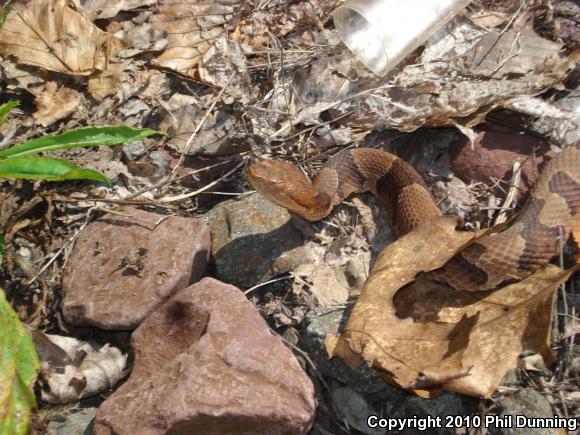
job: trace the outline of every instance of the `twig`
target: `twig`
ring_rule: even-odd
[[[272,283],[293,278],[294,277],[290,275],[288,276],[281,277],[264,282],[254,286],[244,291],[245,296],[258,288],[259,288]]]
[[[175,207],[157,202],[153,201],[137,201],[118,199],[113,199],[93,197],[84,197],[84,198],[72,196],[70,197],[65,197],[58,195],[50,195],[49,198],[54,201],[68,203],[96,202],[116,204],[122,205],[145,206],[150,206],[163,207],[169,209],[175,209]]]
[[[238,165],[216,180],[201,188],[193,192],[186,194],[174,196],[167,196],[160,198],[160,201],[164,203],[168,203],[180,201],[193,197],[209,189],[225,179],[231,175],[244,165],[247,159],[243,159]]]
[[[519,189],[520,179],[521,181],[522,162],[519,161],[515,161],[513,167],[513,173],[512,178],[510,181],[510,188],[503,204],[501,207],[502,211],[498,214],[493,225],[497,225],[506,221],[507,219],[507,209],[511,209],[512,205],[515,201]]]
[[[174,167],[168,179],[172,179],[174,174],[177,169],[182,163],[185,158],[185,155],[189,153],[191,145],[193,140],[197,135],[205,123],[211,112],[214,108],[232,81],[236,74],[232,74],[228,80],[228,81],[219,92],[218,94],[204,114],[204,115],[200,121],[197,125],[195,129],[188,139],[178,161]]]
[[[47,270],[50,266],[64,251],[68,246],[74,242],[79,235],[82,230],[90,223],[91,212],[98,207],[91,207],[88,211],[84,222],[69,239],[65,241],[65,242],[39,270],[27,283],[27,286],[35,282],[42,273]]]
[[[519,49],[515,52],[507,56],[506,57],[503,61],[499,62],[496,66],[488,71],[488,75],[491,77],[498,71],[509,61],[514,58],[518,56],[520,52],[520,48],[517,48]],[[516,35],[516,36],[512,42],[512,46],[510,48],[509,52],[513,52],[512,51],[515,45],[519,45],[520,32],[519,31]]]
[[[562,359],[563,367],[562,373],[564,380],[568,375],[572,356],[567,340],[563,339],[564,354]],[[564,239],[564,233],[562,225],[558,225],[558,229],[559,267],[564,270],[564,246],[566,242]],[[562,302],[562,306],[565,316],[569,316],[569,310],[567,300],[566,287],[566,283],[564,282],[560,284],[560,295]],[[558,328],[559,324],[556,324],[552,327]],[[564,320],[564,331],[566,325],[565,318]],[[559,321],[559,317],[555,318]],[[556,309],[557,311],[557,304]]]
[[[318,108],[311,111],[304,111],[302,116],[300,116],[291,121],[287,121],[281,128],[272,134],[267,138],[267,141],[274,139],[278,136],[285,133],[295,125],[300,122],[302,122],[303,118],[307,116],[309,117],[317,113],[319,114],[325,111],[335,107],[343,103],[356,98],[366,95],[370,94],[375,91],[392,87],[395,85],[387,84],[374,88],[368,89],[352,95],[346,96],[346,97]]]
[[[212,165],[192,171],[182,176],[172,179],[169,178],[161,182],[124,197],[122,200],[129,200],[148,192],[164,186],[174,181],[180,180],[188,177],[214,168],[218,166],[224,165],[233,161],[232,159],[225,161],[216,163]],[[244,153],[240,153],[241,156]]]

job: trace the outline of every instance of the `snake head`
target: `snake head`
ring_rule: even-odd
[[[266,160],[249,165],[247,172],[248,180],[255,190],[268,199],[287,209],[294,214],[311,221],[320,220],[330,212],[331,206],[331,199],[329,195],[322,192],[318,192],[310,180],[296,167],[288,162],[273,160]]]

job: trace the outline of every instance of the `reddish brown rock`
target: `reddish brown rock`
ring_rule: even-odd
[[[508,184],[513,174],[514,161],[533,154],[524,164],[522,168],[521,188],[520,193],[524,193],[533,185],[538,174],[546,163],[555,155],[547,143],[531,136],[487,131],[479,133],[472,150],[469,141],[463,137],[451,145],[449,149],[452,169],[457,177],[467,183],[474,182],[483,182],[489,185],[493,183],[491,179],[501,179]]]
[[[178,290],[198,280],[205,270],[210,246],[210,235],[208,226],[201,220],[174,216],[165,216],[134,209],[124,209],[125,216],[107,215],[88,225],[80,234],[72,251],[63,275],[63,313],[68,323],[84,326],[90,325],[110,330],[120,330],[133,329],[152,311]]]
[[[272,333],[256,309],[237,288],[206,277],[200,282],[180,291],[147,318],[133,333],[132,346],[135,352],[135,367],[128,381],[103,403],[97,413],[94,431],[95,435],[116,434],[208,434],[283,434],[294,435],[307,433],[313,422],[316,405],[312,384],[289,349]]]

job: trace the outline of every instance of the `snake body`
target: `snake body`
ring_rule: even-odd
[[[549,261],[558,251],[560,240],[566,241],[580,213],[580,144],[566,148],[548,163],[534,185],[527,202],[516,218],[506,226],[475,239],[440,268],[426,273],[427,277],[461,291],[488,291],[525,278]],[[303,218],[312,221],[319,220],[328,215],[335,206],[352,194],[370,191],[385,205],[394,223],[395,233],[399,238],[421,224],[442,215],[422,178],[409,164],[392,154],[381,150],[358,148],[340,152],[331,157],[312,182],[292,164],[283,161],[267,160],[251,164],[248,169],[248,178],[253,187],[264,196]]]

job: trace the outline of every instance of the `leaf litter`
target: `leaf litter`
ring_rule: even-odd
[[[130,0],[118,2],[106,0],[36,0],[14,6],[0,32],[1,98],[21,99],[21,112],[0,127],[0,148],[45,134],[83,126],[121,124],[158,129],[167,135],[161,140],[146,138],[137,141],[144,152],[133,158],[124,148],[102,154],[91,149],[60,152],[53,155],[85,161],[89,167],[114,173],[115,187],[109,188],[76,184],[1,182],[0,222],[9,236],[2,281],[20,317],[36,328],[68,331],[59,315],[58,292],[61,270],[74,235],[98,208],[130,200],[151,208],[169,194],[179,197],[219,180],[214,186],[169,208],[189,215],[203,213],[228,195],[239,195],[246,190],[242,174],[220,180],[221,175],[251,155],[291,159],[312,174],[327,154],[340,147],[363,142],[371,146],[377,131],[394,144],[401,133],[436,127],[454,127],[472,138],[491,113],[501,118],[507,112],[521,114],[522,125],[508,125],[508,131],[538,131],[555,145],[569,143],[577,125],[577,110],[566,99],[575,58],[569,34],[559,35],[541,6],[507,2],[475,4],[383,79],[376,78],[342,46],[329,18],[337,1],[281,2],[207,1],[201,2]],[[572,273],[549,266],[522,282],[472,302],[444,292],[434,298],[435,289],[374,285],[376,281],[407,284],[421,270],[433,268],[473,235],[454,232],[452,223],[439,223],[449,237],[442,246],[431,227],[421,234],[442,252],[416,263],[417,234],[394,242],[376,259],[366,244],[323,242],[348,232],[365,240],[353,209],[333,214],[327,229],[314,228],[319,245],[341,258],[333,264],[326,253],[321,257],[324,267],[296,270],[293,286],[295,295],[320,288],[328,305],[345,303],[346,294],[357,294],[344,269],[358,270],[366,278],[369,262],[375,271],[361,295],[333,352],[353,363],[365,360],[400,387],[429,397],[444,389],[490,398],[507,370],[516,367],[519,354],[525,347],[543,356],[548,367],[554,357],[550,333],[553,290]],[[501,202],[489,189],[461,181],[448,172],[428,173],[443,192],[449,185],[478,198],[483,210]],[[462,217],[473,220],[473,227],[487,226],[494,210],[473,211]],[[26,254],[36,262],[35,267],[24,267]],[[566,315],[578,315],[573,303]],[[171,182],[174,171],[184,178]],[[423,304],[427,295],[438,303]],[[570,15],[557,15],[554,20],[570,19]],[[445,199],[454,207],[454,197]]]

